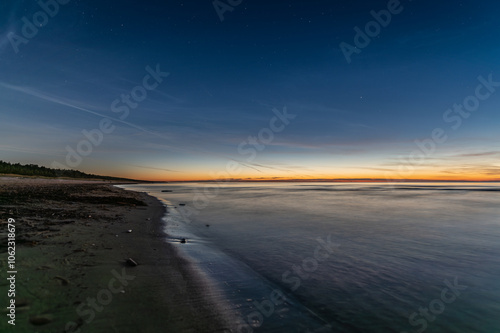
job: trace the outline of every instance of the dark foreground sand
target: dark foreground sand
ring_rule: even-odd
[[[176,255],[176,249],[170,244],[165,242],[161,222],[164,208],[158,200],[145,194],[125,191],[106,184],[64,181],[9,180],[0,178],[0,261],[1,265],[0,296],[1,307],[0,332],[210,332],[230,332],[228,320],[220,315],[216,303],[204,295],[210,294],[204,282],[193,273],[193,267],[185,260]],[[7,263],[7,218],[14,218],[16,227],[16,326],[7,324],[8,284],[6,279]],[[135,267],[125,262],[129,257],[139,264]]]

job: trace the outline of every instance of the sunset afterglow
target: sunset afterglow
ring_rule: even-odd
[[[378,2],[303,5],[270,3],[261,5],[247,3],[221,15],[210,4],[174,2],[122,7],[102,2],[98,8],[84,3],[61,5],[56,16],[25,43],[13,38],[28,30],[15,12],[2,14],[10,27],[10,36],[4,31],[0,48],[2,75],[0,80],[1,122],[0,159],[17,163],[37,163],[44,166],[138,179],[167,181],[231,179],[236,180],[336,179],[381,180],[500,180],[500,154],[498,125],[500,121],[500,84],[499,47],[495,42],[497,19],[494,9],[473,14],[474,4],[457,6],[441,3],[407,2],[389,9],[386,1]],[[25,5],[21,14],[29,18],[42,9],[35,2]],[[380,27],[380,13],[392,13],[388,27]],[[378,35],[369,39],[364,26],[378,26]]]

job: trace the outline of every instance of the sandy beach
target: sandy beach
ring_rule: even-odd
[[[196,275],[190,263],[177,255],[174,246],[166,242],[161,219],[166,209],[158,200],[143,193],[130,192],[114,187],[110,183],[0,177],[1,253],[0,260],[3,273],[7,271],[7,226],[9,219],[14,219],[16,237],[15,326],[8,324],[7,311],[9,282],[3,278],[0,287],[3,313],[0,328],[2,332],[230,332],[228,320],[223,318],[204,281]]]

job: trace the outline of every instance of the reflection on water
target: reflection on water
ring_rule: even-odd
[[[214,184],[166,184],[133,188],[148,191],[177,207],[170,210],[171,233],[189,234],[202,245],[196,258],[202,258],[201,253],[222,253],[219,259],[198,259],[207,266],[228,261],[232,271],[239,269],[263,284],[286,294],[299,311],[308,312],[311,320],[331,324],[323,331],[351,332],[500,332],[500,200],[500,187],[493,184],[354,184],[295,183],[291,184],[230,184],[222,186],[212,198],[199,197],[205,187],[214,188]],[[252,327],[255,332],[285,332],[285,322],[293,319],[277,310]],[[260,284],[253,280],[244,297],[251,298],[252,288]],[[334,251],[328,252],[328,247],[317,249],[321,244],[336,244]],[[241,310],[245,316],[251,310],[257,310],[255,304]],[[188,224],[181,215],[191,209]],[[214,276],[221,281],[225,280],[213,270]],[[465,288],[450,288],[454,283]],[[162,193],[165,188],[173,192]]]

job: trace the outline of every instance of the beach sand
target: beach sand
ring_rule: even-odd
[[[0,322],[0,332],[221,332],[230,332],[230,319],[224,317],[214,294],[188,261],[177,255],[174,245],[166,242],[161,219],[166,209],[158,200],[143,193],[129,192],[101,182],[43,180],[15,178],[0,178],[0,243],[2,278],[0,285],[0,298],[2,305],[2,318]],[[16,309],[15,326],[9,325],[6,307],[9,300],[7,294],[9,287],[4,274],[7,270],[7,222],[9,218],[15,219],[16,233]],[[125,261],[129,258],[136,262],[136,267]]]

